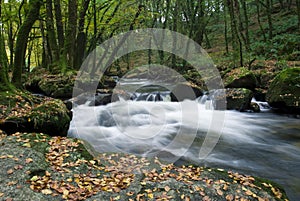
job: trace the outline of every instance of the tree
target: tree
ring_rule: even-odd
[[[300,33],[300,0],[296,0],[297,8],[298,24],[298,28]]]
[[[52,0],[46,0],[46,14],[47,18],[46,20],[47,36],[48,46],[47,46],[49,50],[48,51],[51,64],[52,63],[54,63],[58,61],[59,59],[59,51],[54,28],[54,22],[53,11]]]
[[[38,18],[39,18],[39,14],[40,8],[43,2],[42,0],[30,0],[29,3],[29,11],[27,15],[25,20],[21,26],[18,32],[17,37],[15,52],[14,66],[13,73],[12,81],[15,86],[19,88],[23,87],[22,86],[22,73],[24,66],[24,61],[29,34],[33,25]]]
[[[77,25],[77,0],[72,0],[68,1],[68,22],[65,39],[64,50],[64,54],[63,61],[64,59],[63,71],[65,71],[67,67],[68,68],[72,69],[74,64],[75,48],[76,43]]]

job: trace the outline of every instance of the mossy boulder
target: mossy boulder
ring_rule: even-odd
[[[60,100],[44,97],[40,97],[34,96],[28,93],[18,92],[18,94],[11,93],[5,96],[5,94],[1,94],[3,107],[2,110],[2,115],[0,115],[0,129],[4,130],[6,133],[11,134],[17,132],[41,132],[53,135],[66,136],[69,125],[71,113],[67,109],[64,103]],[[9,103],[5,103],[2,98],[6,97],[11,101]]]
[[[296,68],[288,68],[282,71],[275,77],[270,86],[266,96],[267,101],[271,107],[276,108],[280,111],[282,112],[289,113],[295,113],[300,114],[300,68],[294,67]]]
[[[252,90],[257,86],[257,80],[253,72],[244,67],[239,67],[241,68],[236,68],[227,73],[224,77],[224,86],[227,88],[244,88]]]
[[[38,69],[31,73],[28,78],[27,82],[25,84],[25,88],[30,91],[36,93],[40,93],[50,97],[64,99],[68,99],[72,97],[72,93],[75,80],[76,74],[75,72],[69,72],[65,74],[59,73],[61,74],[52,74],[46,70],[42,68],[38,68]]]

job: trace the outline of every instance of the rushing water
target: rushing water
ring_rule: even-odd
[[[73,119],[70,126],[69,135],[87,140],[98,152],[123,152],[139,154],[145,156],[158,156],[173,163],[176,158],[178,163],[195,163],[201,165],[226,168],[270,179],[280,184],[285,188],[290,200],[300,200],[300,128],[299,119],[275,114],[266,110],[260,113],[242,113],[234,111],[216,111],[212,110],[211,100],[204,96],[200,99],[195,101],[186,101],[179,103],[162,101],[142,101],[123,100],[104,106],[91,107],[86,104],[73,107]],[[216,145],[206,158],[199,159],[199,152],[209,131],[221,125],[221,133]],[[214,122],[214,115],[220,115],[221,113],[225,114],[223,122]],[[137,93],[135,99],[144,94],[145,100],[152,94],[146,96],[144,93]],[[168,93],[161,93],[162,100],[167,100]]]

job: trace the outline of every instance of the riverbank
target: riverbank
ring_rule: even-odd
[[[171,164],[164,164],[156,159],[150,159],[119,153],[101,153],[95,158],[90,155],[79,140],[62,137],[50,137],[44,134],[32,133],[17,133],[11,136],[7,136],[2,133],[0,140],[0,163],[2,168],[0,172],[1,177],[0,194],[0,200],[25,200],[29,198],[33,200],[145,200],[288,200],[282,188],[272,182],[254,177],[220,169],[216,169],[193,166],[187,166],[178,167]]]

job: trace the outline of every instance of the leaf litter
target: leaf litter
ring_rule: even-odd
[[[45,150],[45,157],[50,167],[41,174],[32,174],[32,172],[27,172],[30,177],[26,182],[33,191],[44,194],[46,196],[60,197],[65,200],[83,200],[94,197],[98,194],[103,192],[111,194],[110,200],[124,200],[120,193],[124,192],[123,195],[128,197],[126,200],[196,200],[260,200],[288,200],[279,188],[267,182],[258,182],[254,177],[220,169],[214,169],[195,166],[191,165],[178,167],[173,164],[165,164],[157,159],[149,159],[130,154],[112,153],[103,153],[99,154],[93,158],[82,157],[81,153],[87,150],[82,150],[83,142],[79,140],[65,137],[55,137],[49,138],[45,135],[41,134],[36,134],[36,139],[23,138],[24,134],[18,133],[12,136],[17,138],[17,142],[25,148],[30,148],[34,147],[36,143],[47,143],[48,147]],[[17,165],[13,168],[6,170],[8,174],[14,174],[14,171],[21,171],[25,168],[21,165]],[[16,160],[17,156],[0,154],[0,160]],[[25,160],[26,164],[36,162],[30,157],[24,157],[18,160]],[[135,191],[132,187],[137,185],[141,187],[139,191]],[[17,185],[18,181],[11,181],[8,185]],[[0,192],[0,197],[4,196],[6,192]],[[0,143],[6,137],[2,136],[0,139]]]

